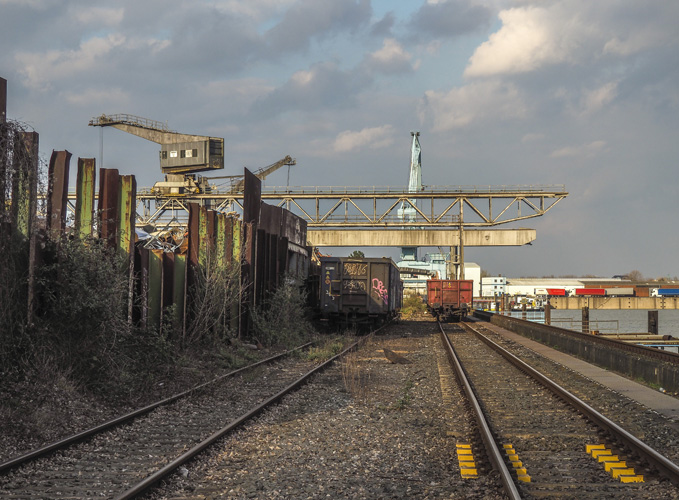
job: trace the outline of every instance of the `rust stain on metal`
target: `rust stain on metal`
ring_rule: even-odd
[[[98,214],[100,238],[106,241],[109,247],[115,247],[117,238],[118,218],[118,204],[119,174],[117,169],[106,169],[102,168],[100,171],[100,185],[98,203]]]
[[[65,150],[63,151],[53,151],[51,157],[49,165],[48,177],[47,222],[50,233],[55,237],[63,234],[65,230],[65,224],[67,209],[69,172],[71,153]]]
[[[119,225],[117,229],[118,249],[126,254],[131,255],[134,247],[135,237],[136,194],[136,181],[135,176],[131,175],[119,176],[118,215],[118,219]]]
[[[96,171],[96,164],[94,158],[78,158],[76,190],[75,229],[80,238],[87,238],[92,236],[95,193]]]

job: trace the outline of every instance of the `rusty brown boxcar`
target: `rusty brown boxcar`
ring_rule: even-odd
[[[458,321],[469,313],[473,306],[473,280],[457,280],[431,279],[427,281],[427,307],[431,314],[443,321]]]

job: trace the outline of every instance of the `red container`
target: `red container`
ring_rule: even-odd
[[[559,289],[547,288],[546,290],[548,295],[553,296],[565,296],[566,294],[565,289]]]
[[[575,288],[575,295],[588,296],[606,296],[606,290],[602,288]]]

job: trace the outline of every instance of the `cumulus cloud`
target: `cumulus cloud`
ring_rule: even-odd
[[[565,158],[588,157],[595,156],[607,150],[607,142],[600,140],[588,143],[576,146],[570,146],[555,150],[550,155],[551,158]]]
[[[498,81],[483,81],[474,83],[461,87],[456,87],[447,92],[427,91],[421,107],[420,113],[423,120],[431,122],[434,131],[443,131],[463,127],[490,119],[495,120],[520,118],[526,115],[528,108],[519,90],[515,85]]]
[[[379,127],[365,128],[359,131],[344,131],[338,134],[334,143],[334,148],[335,152],[345,152],[360,149],[366,146],[371,149],[378,149],[390,146],[394,143],[394,128],[390,125],[384,125]]]
[[[654,47],[667,47],[677,44],[675,19],[679,12],[679,4],[661,2],[653,3],[621,2],[614,0],[601,0],[594,2],[587,0],[560,0],[551,2],[524,2],[515,7],[502,10],[497,14],[503,26],[477,48],[468,63],[465,73],[466,77],[479,77],[525,73],[553,65],[565,63],[572,65],[584,63],[595,63],[608,56],[629,56]]]
[[[412,71],[413,67],[411,63],[412,56],[408,52],[404,50],[401,44],[393,38],[388,38],[384,40],[382,48],[374,52],[367,57],[366,63],[371,69],[390,74],[400,73]]]
[[[25,84],[33,89],[44,90],[50,87],[50,82],[56,79],[75,76],[80,73],[91,71],[102,58],[116,48],[124,44],[126,40],[124,36],[119,34],[112,34],[105,37],[92,38],[82,43],[77,50],[51,50],[44,53],[36,53],[20,52],[16,54],[15,58],[21,67],[20,71],[24,77]]]
[[[564,24],[563,19],[556,15],[558,9],[529,6],[501,11],[498,15],[503,24],[499,31],[491,35],[489,39],[477,48],[471,58],[465,72],[466,76],[473,77],[526,72],[534,70],[546,64],[560,63],[571,59],[573,50],[577,45],[577,34],[579,27],[576,19]]]

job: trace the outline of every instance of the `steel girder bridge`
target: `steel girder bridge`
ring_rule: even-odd
[[[519,246],[529,244],[536,239],[536,231],[532,229],[496,229],[497,226],[519,222],[544,215],[568,195],[564,185],[521,185],[515,186],[426,186],[414,193],[402,187],[275,187],[262,190],[261,199],[269,204],[286,208],[306,221],[308,243],[320,247],[451,247],[451,263],[456,269],[456,275],[463,275],[464,246]],[[161,194],[150,188],[139,188],[137,192],[136,226],[150,233],[181,232],[186,226],[188,218],[188,203],[195,203],[224,213],[243,214],[243,192],[233,187],[224,191],[212,189],[207,193]]]
[[[397,187],[329,187],[273,188],[262,190],[262,200],[272,205],[284,207],[306,220],[309,228],[363,229],[374,228],[418,228],[433,229],[456,228],[486,228],[542,216],[568,195],[563,185],[547,186],[481,186],[427,187],[416,193]],[[167,224],[180,225],[188,213],[188,202],[194,202],[221,212],[241,213],[242,209],[243,192],[214,192],[185,195],[156,195],[150,189],[140,188],[137,194],[137,225],[154,227]],[[405,207],[410,207],[410,217],[405,218],[398,213]]]

